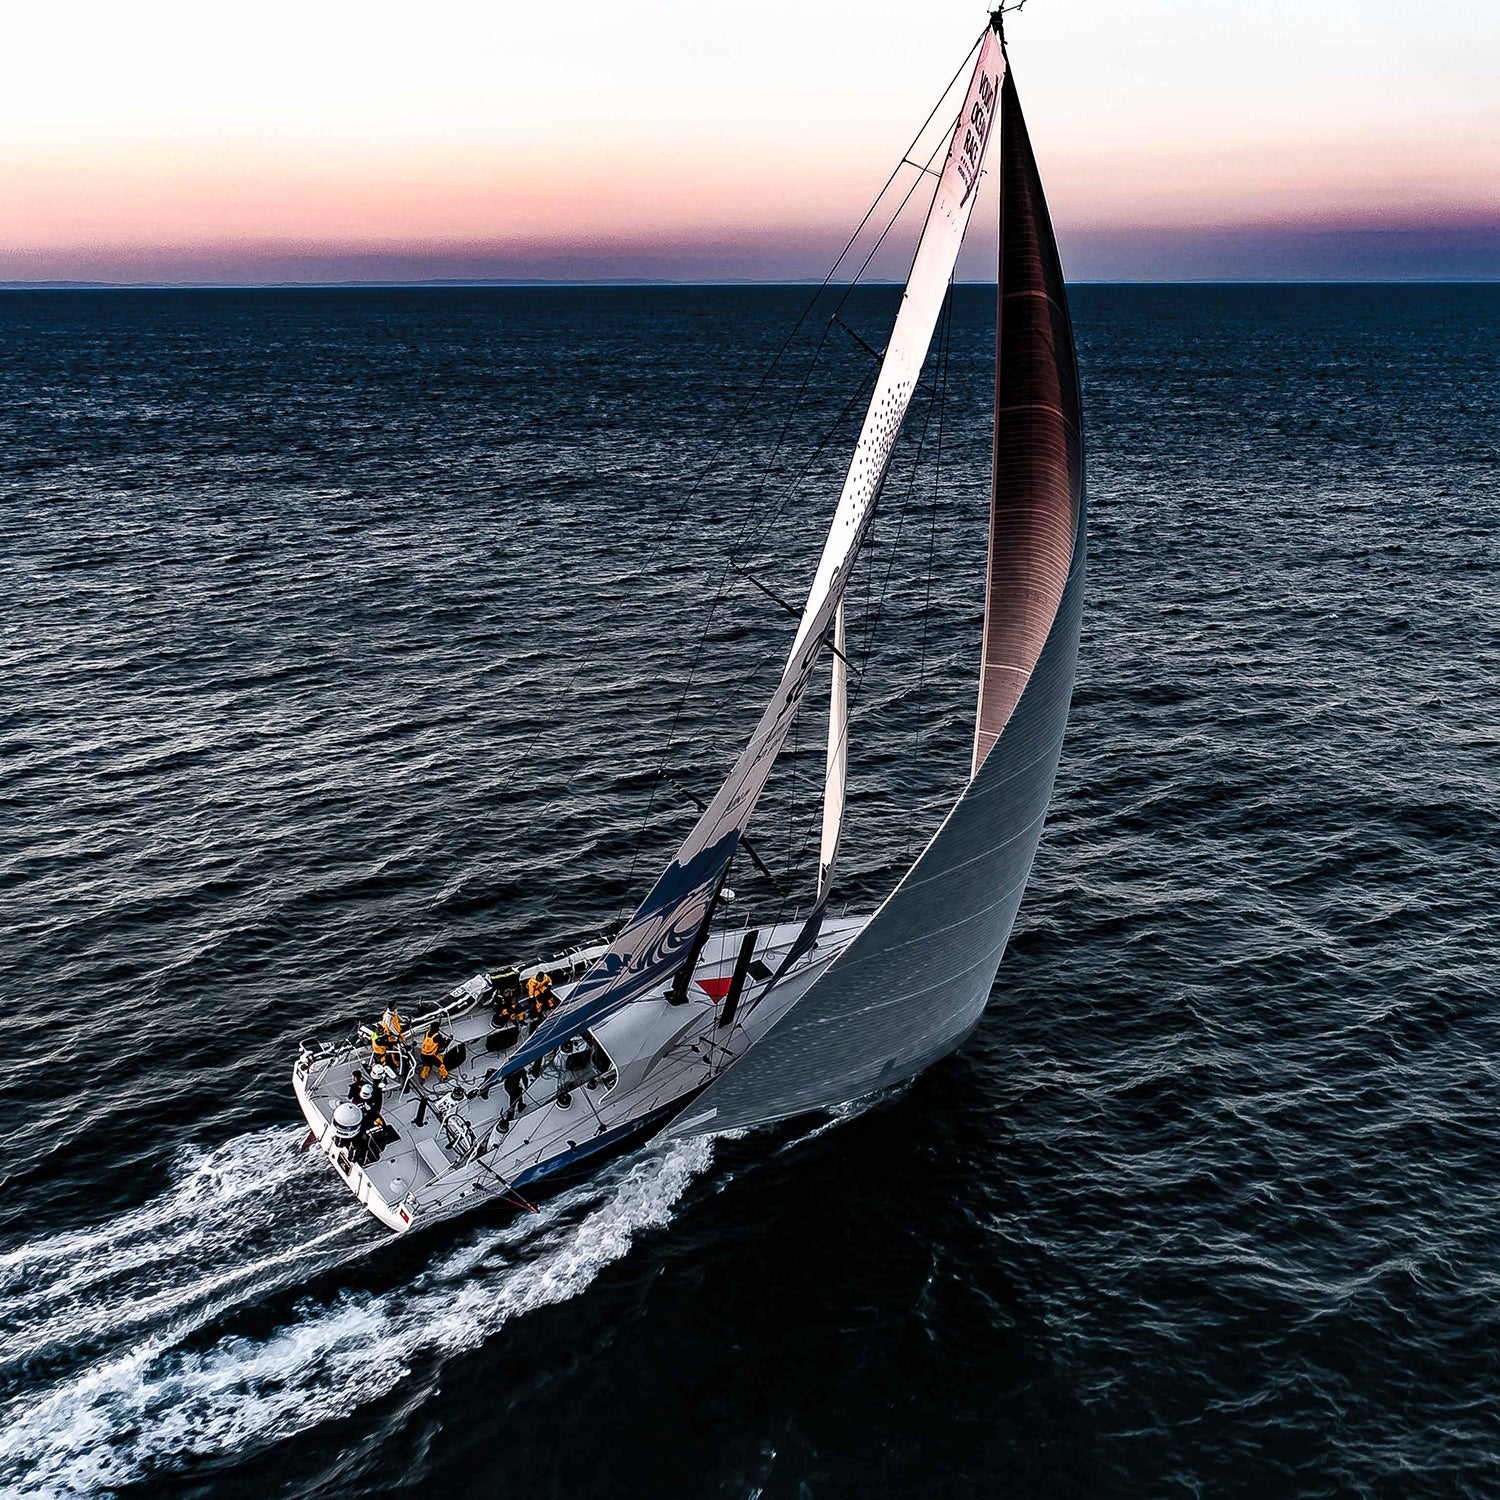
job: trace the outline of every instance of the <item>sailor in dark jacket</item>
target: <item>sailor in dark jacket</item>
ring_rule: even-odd
[[[368,1130],[378,1121],[383,1104],[383,1090],[377,1083],[367,1081],[360,1083],[356,1100],[364,1112],[362,1128]]]
[[[507,1117],[513,1117],[521,1112],[525,1106],[524,1094],[525,1086],[524,1070],[518,1070],[504,1077],[504,1085],[510,1102],[507,1111]]]

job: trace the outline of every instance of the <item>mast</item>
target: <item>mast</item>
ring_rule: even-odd
[[[828,740],[825,761],[825,782],[817,886],[813,908],[767,985],[769,989],[814,946],[821,930],[832,885],[842,833],[846,803],[848,720],[847,687],[847,661],[845,650],[844,605],[841,600],[836,616],[833,643],[833,663],[830,693]]]
[[[994,26],[985,34],[916,250],[903,297],[818,565],[780,681],[729,776],[643,902],[616,935],[608,951],[581,980],[567,1003],[506,1061],[504,1073],[515,1071],[556,1046],[561,1040],[633,1000],[645,997],[684,967],[701,947],[701,938],[730,863],[785,740],[823,648],[835,628],[839,604],[866,533],[908,407],[923,366],[976,198],[985,153],[996,117],[1004,62]]]
[[[841,599],[837,611],[834,630],[828,737],[825,761],[825,784],[816,905],[820,913],[828,898],[841,841],[846,801],[848,740],[847,659],[845,652],[845,608]]]

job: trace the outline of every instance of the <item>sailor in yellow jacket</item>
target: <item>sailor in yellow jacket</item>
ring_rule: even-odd
[[[553,981],[549,973],[538,973],[528,979],[526,987],[530,1003],[529,1010],[531,1018],[537,1023],[558,1004],[557,998],[553,991]]]
[[[420,1050],[421,1064],[418,1081],[426,1081],[433,1066],[437,1067],[441,1080],[446,1080],[449,1076],[444,1055],[444,1040],[435,1026],[428,1029],[423,1039]]]
[[[382,1023],[375,1028],[371,1035],[372,1067],[384,1066],[399,1070],[401,1062],[400,1051],[400,1043],[397,1037]]]

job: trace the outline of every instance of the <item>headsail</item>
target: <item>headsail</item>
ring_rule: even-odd
[[[910,1076],[957,1045],[974,1024],[988,999],[1021,899],[1044,822],[1066,724],[1079,639],[1086,549],[1081,412],[1065,289],[1047,210],[1013,83],[1006,77],[1002,108],[1002,217],[994,472],[985,648],[986,673],[979,700],[976,772],[921,856],[869,922],[767,1034],[719,1076],[669,1134],[720,1131],[833,1105]]]
[[[783,675],[749,741],[724,784],[646,898],[616,936],[610,948],[579,984],[567,1004],[507,1060],[505,1072],[513,1071],[555,1047],[561,1039],[665,983],[692,953],[757,800],[765,785],[831,630],[928,350],[976,197],[984,155],[996,116],[1005,64],[994,30],[985,35],[914,258],[909,278],[838,504]]]

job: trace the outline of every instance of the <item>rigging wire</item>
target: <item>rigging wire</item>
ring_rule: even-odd
[[[657,792],[665,775],[666,764],[676,743],[676,731],[690,691],[696,678],[697,669],[710,632],[713,615],[722,599],[732,567],[728,565],[709,611],[709,618],[700,637],[684,687],[669,727],[667,742],[654,775],[652,793],[638,833],[643,834],[656,804]],[[793,485],[793,490],[802,481],[836,434],[838,428],[874,384],[875,375],[867,375],[845,405],[817,447]],[[641,853],[638,841],[626,882],[627,890],[633,883],[634,875]],[[786,502],[784,497],[777,507],[777,514]]]
[[[852,291],[909,203],[921,181],[919,177],[914,180],[868,251],[853,279],[847,284],[834,312],[826,323],[813,354],[806,365],[793,402],[782,424],[771,456],[755,496],[746,508],[739,532],[727,556],[714,597],[710,604],[679,703],[670,726],[667,741],[654,779],[652,793],[639,830],[643,835],[655,807],[657,790],[664,775],[667,761],[676,742],[676,732],[687,698],[696,679],[702,653],[712,628],[713,621],[732,575],[740,572],[739,560],[746,550],[759,549],[780,517],[789,499],[797,491],[818,458],[836,434],[851,408],[878,377],[878,372],[867,375],[815,448],[814,453],[791,483],[783,487],[779,498],[768,514],[761,512],[761,523],[751,548],[745,548],[745,540],[768,480],[802,400],[814,369],[826,343],[830,328],[836,323],[845,327],[838,315],[845,306]],[[939,136],[927,158],[929,166],[953,134],[950,128]],[[924,132],[963,70],[962,65],[921,128]],[[638,844],[626,882],[627,888],[633,884],[635,869],[641,853]],[[929,201],[927,215],[929,219],[937,191],[934,186],[933,199]],[[751,577],[751,582],[764,593],[770,591]],[[859,343],[868,349],[863,340],[846,328]],[[831,277],[831,272],[822,285],[826,287]],[[868,212],[861,224],[866,223],[870,216]],[[894,180],[895,172],[886,184]],[[623,905],[619,915],[623,919]]]
[[[919,177],[908,190],[866,256],[855,276],[847,285],[827,324],[799,389],[797,399],[799,404],[812,370],[826,342],[828,330],[835,322],[843,326],[839,316],[854,288],[883,242],[901,216],[920,183]],[[768,516],[763,515],[757,537],[751,547],[758,548],[763,544],[773,525],[779,520],[787,502],[806,476],[807,469],[790,485],[783,490],[780,498]],[[743,555],[742,548],[749,521],[755,514],[754,504],[747,511],[746,524],[736,541],[732,555]],[[796,411],[795,404],[783,424],[777,443],[777,454]],[[945,136],[939,138],[928,158],[930,164],[946,141]],[[831,429],[818,447],[820,453],[836,432],[836,427]],[[878,370],[868,378],[871,384],[878,377]],[[846,330],[862,344],[865,343],[851,330]]]
[[[871,346],[857,333],[844,322],[840,316],[852,292],[869,266],[887,236],[894,227],[921,183],[920,174],[912,183],[903,196],[901,202],[888,219],[885,226],[875,240],[855,274],[845,286],[843,293],[824,327],[824,331],[812,358],[809,362],[797,395],[796,402],[783,425],[771,462],[773,464],[782,444],[791,421],[814,366],[825,344],[829,328],[836,324],[843,329],[854,341],[871,354],[875,354]],[[902,164],[919,168],[919,172],[930,172],[933,163],[946,144],[951,138],[958,122],[956,116],[954,123],[939,135],[928,155],[925,166],[910,159],[909,152]],[[763,517],[759,536],[754,545],[758,546],[762,544],[771,527],[778,518],[787,501],[805,476],[805,472],[787,488],[769,517]],[[930,199],[923,226],[924,230],[931,213],[932,205],[936,198],[936,186],[934,186],[932,199]],[[942,102],[940,97],[939,106],[935,106],[918,135],[918,139],[927,126],[935,116]],[[963,66],[950,82],[942,97],[946,98],[953,85],[963,70]],[[983,35],[966,57],[965,66],[983,39]],[[755,502],[747,509],[747,521],[754,514]],[[735,549],[739,549],[744,535],[744,528],[735,544]],[[764,493],[764,482],[756,497]],[[892,178],[887,180],[887,189],[894,177],[894,172]],[[884,354],[876,354],[877,360],[882,359]],[[827,437],[818,449],[826,445]],[[824,287],[828,285],[828,278],[825,278]],[[867,213],[865,223],[869,217]],[[715,607],[718,601],[716,596]],[[831,430],[828,437],[832,436]]]
[[[831,283],[838,267],[854,244],[905,165],[916,165],[908,159],[983,42],[989,28],[985,29],[970,47],[903,155],[816,290],[747,401],[730,421],[724,435],[679,508],[678,515],[684,514],[686,506],[713,468],[738,423],[748,411],[787,348],[811,312],[823,290]],[[667,760],[676,744],[676,733],[687,698],[696,679],[699,663],[720,603],[734,573],[738,553],[765,488],[764,479],[747,506],[739,533],[723,568],[694,653],[692,664],[670,726],[667,742],[653,779],[651,793],[639,828],[637,845],[626,880],[627,891],[632,885],[640,854],[639,836],[644,834],[654,811]],[[825,325],[817,346],[805,369],[791,410],[784,421],[771,460],[773,466],[828,335],[828,331],[846,304],[850,294],[920,184],[924,173],[920,172],[864,259],[855,275],[846,286],[832,317]],[[935,202],[941,174],[937,176],[924,220],[924,232]],[[929,156],[928,167],[952,132],[948,131],[938,138]],[[773,521],[796,487],[796,482],[784,492],[773,513]],[[762,528],[762,537],[771,523],[766,521]],[[623,903],[618,918],[624,919]]]
[[[752,389],[724,427],[720,439],[672,514],[668,516],[647,551],[657,555],[676,533],[676,529],[742,422],[753,406],[861,234],[872,219],[910,157],[984,40],[981,32],[964,57],[870,204],[796,319]],[[531,752],[549,730],[544,721],[513,757],[494,788],[496,793],[503,791],[521,766],[530,762]],[[580,657],[559,694],[564,702],[588,662]],[[557,795],[562,796],[571,786],[577,772],[567,780]],[[538,811],[545,811],[557,801],[556,796]],[[747,516],[753,512],[753,502],[747,509]]]
[[[890,543],[878,599],[871,608],[872,583],[877,568],[864,568],[863,650],[859,665],[849,664],[856,677],[839,743],[850,733],[854,712],[862,698],[869,668],[874,662],[874,636],[883,617],[885,602],[921,465],[934,410],[938,417],[921,636],[921,660],[924,673],[935,551],[936,510],[945,419],[954,309],[954,279],[951,274],[939,325],[936,356],[920,435]],[[817,799],[805,816],[803,834],[786,866],[796,872],[821,826],[821,801]],[[792,785],[816,786],[820,794],[826,793],[826,776],[821,780],[796,768],[800,748],[796,739],[787,760]],[[784,919],[792,893],[786,886],[778,885],[777,923]],[[795,837],[795,802],[789,802],[788,848]],[[815,697],[809,693],[792,723],[793,736],[800,735],[801,709]],[[872,525],[884,495],[884,485],[876,498]],[[918,700],[923,696],[923,677],[919,675]],[[908,855],[910,850],[911,827],[908,823]],[[918,746],[922,738],[918,721]]]
[[[739,532],[724,563],[714,597],[710,604],[683,689],[669,729],[668,736],[653,782],[651,795],[640,825],[639,834],[644,834],[656,805],[657,795],[668,759],[676,743],[676,731],[689,694],[696,679],[704,648],[711,632],[715,615],[731,580],[737,570],[736,565],[743,550],[746,536],[766,486],[763,480],[754,499],[746,508]],[[791,484],[784,487],[769,516],[763,515],[755,546],[761,546],[771,527],[779,518],[787,502],[796,491],[818,457],[837,433],[839,427],[853,405],[878,377],[877,373],[867,373],[856,393],[845,406],[817,446],[812,457]],[[775,463],[819,357],[827,341],[828,331],[832,324],[831,318],[824,328],[812,357],[807,363],[791,409],[783,421],[770,462]],[[921,181],[920,176],[907,191],[862,262],[855,279],[848,284],[835,310],[834,317],[843,308],[854,286],[903,212]],[[626,883],[627,890],[633,884],[635,871],[641,852],[638,842]],[[934,146],[929,160],[935,159],[938,151],[943,149],[947,138],[946,132]],[[941,98],[922,127],[924,131],[941,105]],[[831,277],[831,272],[820,288],[826,287]],[[944,92],[944,99],[952,87],[952,82]],[[620,920],[625,916],[622,904]],[[962,66],[954,80],[963,72]],[[868,222],[869,213],[861,224]],[[929,202],[928,216],[932,210]]]

